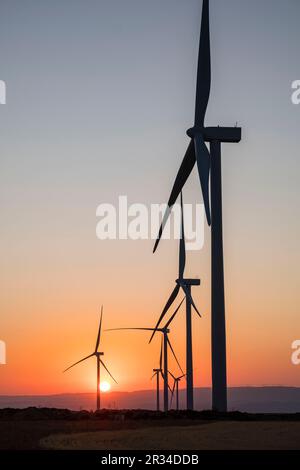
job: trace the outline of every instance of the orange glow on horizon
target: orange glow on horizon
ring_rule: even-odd
[[[12,272],[12,265],[7,266],[1,302],[1,339],[7,343],[7,365],[0,366],[1,394],[18,395],[94,392],[96,385],[96,360],[93,356],[65,373],[61,372],[70,365],[93,352],[95,347],[101,304],[104,309],[100,351],[104,352],[104,363],[118,383],[113,385],[113,391],[132,391],[153,389],[153,384],[150,380],[152,369],[159,365],[160,335],[156,335],[150,345],[148,332],[136,331],[104,331],[109,328],[154,326],[167,298],[174,286],[178,251],[176,242],[164,245],[159,257],[152,256],[152,242],[108,242],[105,249],[95,240],[94,250],[87,262],[84,248],[82,257],[75,264],[63,262],[63,253],[51,254],[53,259],[35,246],[35,265],[30,261],[31,276],[27,275],[29,267],[25,264]],[[285,276],[274,278],[269,270],[257,272],[250,258],[242,260],[248,267],[241,277],[239,257],[230,256],[236,247],[235,243],[225,248],[231,263],[226,263],[226,308],[228,386],[273,385],[300,386],[299,368],[291,363],[291,343],[300,336],[296,280],[294,284]],[[207,245],[203,252],[188,254],[187,276],[196,276],[201,266],[201,286],[194,289],[193,296],[202,314],[202,319],[193,314],[194,387],[209,387],[211,383],[209,250]],[[184,371],[185,369],[185,320],[184,309],[182,306],[170,327],[170,339]],[[175,374],[180,373],[170,353],[170,371]],[[102,370],[101,379],[110,381],[106,371]],[[269,276],[272,282],[263,282]]]

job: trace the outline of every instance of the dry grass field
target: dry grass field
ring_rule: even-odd
[[[56,420],[50,419],[36,420],[20,419],[0,420],[0,449],[15,450],[33,450],[41,448],[41,442],[44,443],[43,439],[50,435],[55,436],[59,434],[66,434],[71,435],[79,433],[91,433],[98,432],[102,433],[111,432],[111,436],[115,433],[125,430],[130,431],[138,431],[150,428],[154,426],[158,426],[163,429],[174,425],[174,420],[165,419],[159,420],[159,424],[156,420],[138,420],[130,419],[123,421],[118,421],[107,419],[92,419],[72,420],[68,419]],[[185,419],[177,421],[177,426],[182,427],[186,426],[199,425],[204,421],[198,420],[186,420]]]
[[[76,411],[65,409],[28,407],[24,409],[7,408],[0,410],[0,449],[15,450],[54,449],[137,450],[202,450],[229,449],[244,450],[258,449],[273,450],[277,449],[288,450],[300,450],[300,414],[252,414],[235,411],[224,414],[207,411],[188,412],[184,410],[177,412],[171,411],[167,414],[146,410],[101,410],[100,412]]]
[[[266,421],[260,422],[243,422],[225,421],[223,422],[213,422],[190,426],[173,426],[163,427],[155,425],[137,429],[113,430],[105,430],[72,434],[56,434],[41,439],[40,446],[47,449],[108,450],[234,450],[300,450],[300,422],[270,422]]]

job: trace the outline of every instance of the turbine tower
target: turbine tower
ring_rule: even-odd
[[[223,248],[222,223],[222,196],[221,173],[221,143],[229,142],[234,143],[241,142],[241,127],[206,127],[204,121],[210,93],[211,81],[209,10],[209,0],[203,0],[198,63],[196,93],[195,117],[194,126],[187,131],[187,135],[191,139],[174,183],[168,203],[168,207],[165,213],[153,251],[155,251],[159,242],[166,222],[173,206],[177,199],[196,162],[198,170],[208,225],[211,225],[211,332],[212,358],[212,405],[214,410],[223,412],[227,411],[226,347],[225,314],[224,287]],[[211,201],[209,201],[209,174],[210,176],[210,197]],[[205,143],[210,143],[210,153]]]
[[[101,308],[101,312],[97,337],[95,349],[93,353],[87,356],[73,364],[63,371],[64,372],[68,371],[70,369],[76,365],[94,356],[96,357],[97,363],[97,378],[96,409],[100,411],[100,366],[102,365],[103,367],[107,372],[113,380],[116,384],[117,383],[116,381],[110,372],[101,358],[104,354],[103,352],[99,352],[98,350],[100,345],[101,331],[103,312],[103,305]]]
[[[171,343],[168,337],[169,332],[170,334],[169,326],[184,300],[184,298],[177,308],[174,313],[165,325],[164,327],[158,328],[145,328],[141,327],[137,328],[116,328],[105,330],[106,331],[136,330],[141,331],[153,331],[151,332],[157,331],[162,333],[163,349],[163,371],[161,372],[164,382],[164,388],[163,392],[164,402],[164,411],[167,412],[169,408],[169,403],[168,390],[172,391],[169,386],[168,379],[168,349],[170,348],[171,352],[175,359],[181,372],[183,373],[182,369],[173,348]]]
[[[156,325],[156,329],[158,327],[179,293],[180,288],[182,289],[185,295],[186,303],[186,369],[187,373],[186,402],[186,406],[188,410],[194,410],[193,384],[193,363],[192,340],[192,306],[200,318],[201,316],[192,298],[191,291],[192,286],[196,286],[200,285],[200,279],[189,279],[184,277],[184,272],[186,260],[185,238],[184,231],[184,225],[183,202],[182,193],[180,194],[181,210],[181,235],[179,249],[179,275],[176,281],[176,285],[169,298],[164,308]],[[155,331],[151,334],[150,343],[155,333]]]

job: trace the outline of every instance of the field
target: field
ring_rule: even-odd
[[[287,450],[300,449],[300,423],[288,422],[213,422],[190,426],[171,426],[167,429],[157,426],[131,430],[90,432],[74,434],[61,434],[49,436],[41,441],[42,447],[49,449],[58,449],[62,450],[71,449],[81,450],[85,449],[98,450],[185,450],[250,450],[254,449],[261,450]]]
[[[300,450],[300,414],[281,415],[277,414],[251,414],[235,412],[219,415],[212,412],[170,412],[167,416],[162,413],[139,410],[128,410],[118,411],[104,410],[96,413],[86,411],[76,412],[65,409],[33,408],[21,409],[6,409],[0,410],[0,449],[22,450],[27,449],[69,449],[150,450],[161,449],[165,450],[238,449],[295,449]]]

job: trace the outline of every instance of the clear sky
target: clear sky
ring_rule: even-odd
[[[102,202],[116,203],[119,195],[128,195],[129,202],[158,203],[166,201],[188,141],[184,131],[193,124],[197,56],[201,8],[201,0],[53,0],[49,2],[34,0],[2,0],[0,22],[0,78],[7,84],[7,105],[0,105],[0,170],[1,258],[0,337],[7,345],[7,365],[0,367],[0,394],[73,392],[93,390],[95,383],[93,359],[64,375],[60,372],[71,363],[88,354],[94,346],[100,307],[104,303],[104,327],[131,326],[153,326],[173,286],[177,271],[177,241],[162,242],[156,255],[152,255],[153,241],[99,241],[96,237],[96,207]],[[300,1],[294,0],[211,0],[212,89],[206,120],[207,125],[242,125],[243,142],[223,146],[224,234],[229,385],[300,385],[300,368],[291,364],[291,342],[300,338],[299,240],[300,236],[299,141],[300,107],[291,103],[291,82],[299,78]],[[106,362],[120,384],[114,390],[149,389],[151,371],[157,364],[159,344],[158,338],[149,347],[144,333],[105,333],[103,339]],[[195,385],[210,386],[210,239],[206,229],[204,250],[188,254],[187,274],[201,277],[202,285],[194,291],[194,297],[203,314],[203,319],[194,318]],[[184,315],[182,311],[172,326],[171,338],[184,365]],[[197,175],[194,171],[185,189],[185,200],[202,202]]]

